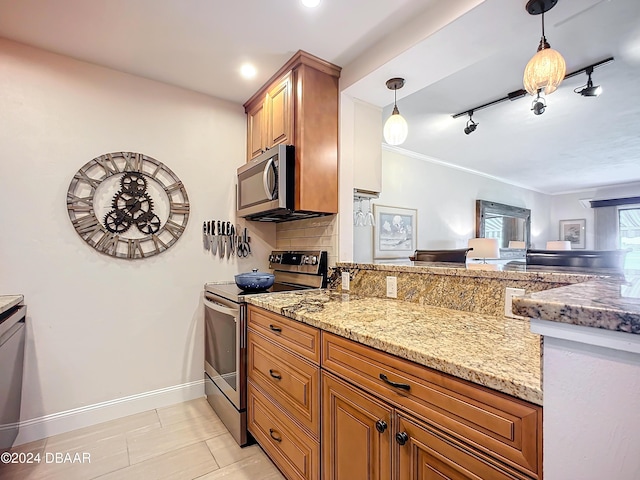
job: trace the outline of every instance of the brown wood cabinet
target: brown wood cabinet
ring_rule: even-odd
[[[249,430],[289,479],[320,478],[327,480],[350,480],[487,479],[542,480],[542,408],[532,404],[437,371],[250,305],[248,346],[249,356]]]
[[[322,377],[322,396],[323,406],[322,433],[323,479],[328,480],[349,479],[390,480],[392,472],[391,468],[392,448],[392,408],[384,403],[324,371]]]
[[[512,480],[516,478],[529,478],[515,472],[508,472],[494,465],[487,459],[470,450],[454,438],[446,436],[431,425],[419,421],[399,412],[398,417],[396,437],[398,468],[397,476],[398,480],[446,479],[457,480]]]
[[[320,480],[320,404],[319,330],[253,306],[248,307],[248,332],[247,341],[248,363],[247,367],[248,377],[248,429],[274,462],[289,479]]]
[[[302,51],[298,51],[261,89],[244,104],[247,120],[247,158],[251,160],[266,150],[281,143],[295,145],[295,211],[338,213],[338,100],[339,96],[338,81],[341,68]]]
[[[529,403],[452,376],[433,370],[330,333],[323,332],[321,367],[340,376],[391,404],[431,424],[444,433],[460,439],[471,448],[497,459],[505,464],[505,468],[514,468],[533,478],[539,478],[542,454],[542,408]]]
[[[542,411],[540,407],[442,373],[332,334],[323,331],[321,363],[323,370],[333,373],[377,397],[393,409],[391,434],[395,440],[399,477],[391,476],[392,479],[427,478],[439,471],[458,473],[443,478],[534,478],[541,479],[542,425]],[[430,466],[431,473],[416,477],[415,465],[417,461]],[[330,451],[334,447],[323,445],[323,452]],[[333,437],[324,435],[325,442]],[[324,477],[338,480],[342,477]],[[328,400],[324,394],[323,402]]]

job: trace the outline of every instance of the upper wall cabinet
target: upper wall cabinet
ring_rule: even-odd
[[[382,109],[378,107],[356,100],[354,104],[354,139],[353,143],[354,175],[354,188],[360,190],[380,193],[382,186]]]
[[[295,210],[312,212],[337,213],[338,205],[338,84],[341,68],[302,51],[298,51],[261,89],[244,104],[247,120],[247,155],[249,161],[268,149],[281,143],[294,145],[296,158],[295,169],[296,173]]]
[[[248,160],[254,158],[262,153],[267,149],[282,143],[287,144],[292,142],[293,133],[292,129],[293,125],[292,86],[292,72],[288,72],[258,98],[253,102],[246,102],[245,107],[247,115],[247,143]]]

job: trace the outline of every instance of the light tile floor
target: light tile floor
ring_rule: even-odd
[[[257,444],[240,449],[204,398],[138,414],[70,432],[16,447],[11,452],[40,454],[41,462],[37,464],[0,464],[0,480],[89,480],[98,478],[102,480],[159,480],[163,479],[190,480],[285,480]],[[56,460],[81,460],[84,454],[89,454],[91,462],[57,463]]]

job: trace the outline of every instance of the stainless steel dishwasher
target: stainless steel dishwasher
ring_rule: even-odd
[[[18,423],[20,419],[20,412],[24,354],[26,305],[17,305],[0,316],[0,452],[11,447],[18,433]]]

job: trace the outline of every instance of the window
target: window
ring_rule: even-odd
[[[635,269],[640,270],[640,205],[626,205],[618,207],[618,232],[619,248],[631,250],[626,255],[624,269]]]

